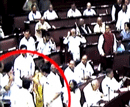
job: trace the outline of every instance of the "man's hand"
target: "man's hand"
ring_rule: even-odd
[[[70,35],[70,31],[68,31],[67,37],[71,36]]]
[[[105,54],[104,52],[103,54],[100,55],[104,57],[105,55]]]

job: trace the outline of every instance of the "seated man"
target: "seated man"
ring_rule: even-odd
[[[94,11],[91,7],[91,3],[89,1],[87,4],[87,9],[84,10],[83,15],[84,16],[91,16],[96,15],[95,9]]]
[[[29,21],[33,21],[37,20],[41,18],[41,13],[40,12],[35,9],[37,9],[36,5],[32,4],[31,9],[31,11],[28,15],[28,17]]]
[[[79,19],[78,27],[76,24],[76,32],[80,32],[78,33],[82,35],[88,34],[91,34],[92,32],[87,24],[84,23],[84,19],[82,18]]]
[[[119,40],[117,44],[117,53],[119,53],[125,51],[125,48],[121,40]]]
[[[74,71],[75,67],[75,63],[72,59],[69,63],[68,67],[65,69],[64,74],[65,75],[68,82],[71,80],[76,80]]]
[[[81,35],[77,36],[76,34],[76,30],[75,29],[71,29],[70,33],[69,31],[67,37],[65,38],[63,42],[64,44],[68,44],[68,53],[69,51],[72,55],[74,61],[79,60],[80,60],[80,48],[79,47],[81,43],[86,43],[86,40],[82,35],[80,36]]]
[[[124,30],[121,31],[120,35],[122,38],[122,40],[130,39],[130,25],[127,21],[124,25]]]
[[[47,33],[46,36],[43,37],[43,39],[39,41],[38,45],[37,50],[39,53],[43,53],[45,55],[50,55],[52,52],[56,52],[56,45],[52,37],[51,39],[48,35]]]
[[[53,5],[51,4],[50,4],[49,8],[46,12],[45,10],[43,17],[48,20],[53,20],[58,18],[57,14],[56,13],[53,9]]]
[[[47,30],[51,28],[51,27],[45,20],[42,16],[39,21],[39,22],[36,23],[35,28],[35,34],[37,41],[41,41],[39,40],[42,39],[42,38],[44,34],[42,34],[46,31],[49,31]]]
[[[108,68],[107,70],[106,68],[106,77],[103,79],[102,84],[102,90],[104,94],[105,95],[109,97],[109,100],[113,99],[114,97],[119,96],[117,95],[119,94],[114,92],[116,91],[121,88],[121,87],[123,84],[123,83],[126,79],[127,78],[123,78],[122,81],[118,82],[117,81],[114,77],[113,70]],[[111,93],[108,93],[108,89],[110,92]]]
[[[70,17],[68,18],[73,17],[79,17],[83,15],[81,13],[76,7],[74,2],[71,6],[71,10],[70,8],[69,11],[67,13],[67,17]]]
[[[86,102],[83,107],[89,107],[93,106],[91,107],[95,106],[99,106],[100,103],[98,102],[101,100],[103,100],[102,97],[104,97],[104,96],[103,93],[102,94],[99,90],[99,85],[100,85],[98,81],[99,80],[94,80],[86,86],[83,90],[85,96]],[[108,99],[106,99],[104,98],[105,101],[106,100]]]
[[[102,18],[100,17],[97,18],[97,23],[94,27],[94,33],[104,33],[105,31],[105,25],[102,21]]]
[[[35,42],[34,38],[30,35],[30,31],[29,30],[25,30],[24,32],[24,36],[21,40],[19,46],[20,47],[22,45],[26,45],[27,46],[27,50],[35,51],[36,50],[35,46]]]
[[[94,72],[94,71],[91,65],[91,61],[89,60],[88,59],[87,55],[83,55],[85,56],[82,56],[81,62],[76,66],[74,71],[75,75],[75,76],[77,83],[83,83],[87,81],[89,77],[90,78],[91,77]]]

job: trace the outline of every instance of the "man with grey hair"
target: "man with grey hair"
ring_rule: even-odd
[[[97,23],[94,27],[94,33],[104,33],[105,31],[105,23],[102,22],[102,18],[100,17],[97,18]]]
[[[79,21],[78,26],[76,26],[76,32],[78,32],[82,35],[89,34],[93,33],[92,32],[88,25],[86,24],[85,23],[83,18],[80,18]]]
[[[89,107],[92,106],[99,106],[99,102],[102,98],[103,97],[105,96],[99,91],[99,87],[100,85],[98,80],[94,80],[88,84],[83,90],[85,96],[86,102],[83,107],[86,107],[85,104]]]
[[[71,29],[71,31],[68,31],[68,33],[67,38],[66,36],[63,42],[64,44],[68,44],[68,53],[69,51],[72,55],[74,61],[79,60],[80,60],[80,48],[79,47],[81,43],[86,43],[86,39],[81,35],[77,36],[76,34],[76,30],[74,29],[75,28]]]
[[[89,1],[87,4],[87,8],[84,10],[83,15],[84,16],[91,16],[96,15],[96,14],[95,10],[91,8],[91,3]]]

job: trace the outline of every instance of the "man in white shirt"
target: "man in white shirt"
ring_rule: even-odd
[[[101,56],[101,64],[104,70],[109,67],[110,69],[112,65],[112,62],[111,57],[106,57],[110,55],[110,56],[115,53],[116,53],[117,45],[116,38],[114,34],[112,33],[111,32],[109,27],[107,24],[105,33],[100,35],[98,42],[98,49],[99,53]]]
[[[94,11],[91,7],[91,3],[89,1],[87,4],[87,9],[84,10],[83,15],[84,16],[91,16],[96,15],[95,9]]]
[[[76,66],[74,71],[77,83],[82,83],[86,82],[89,77],[91,77],[94,72],[94,71],[90,63],[91,63],[90,59],[89,61],[87,55],[83,55],[85,56],[82,56],[81,62]]]
[[[71,80],[76,80],[74,72],[75,67],[75,63],[72,59],[69,63],[68,67],[65,69],[64,74],[68,82]]]
[[[125,22],[129,22],[129,17],[127,13],[127,6],[125,4],[122,6],[122,10],[120,10],[119,14],[118,12],[118,17],[116,25],[118,31],[119,30],[123,30],[124,28],[124,24]]]
[[[94,80],[86,86],[83,90],[85,96],[86,102],[83,107],[88,107],[95,106],[99,106],[99,101],[102,100],[103,95],[104,97],[103,92],[102,94],[99,90],[99,84],[98,80]],[[85,105],[86,103],[86,106]]]
[[[24,36],[21,40],[19,46],[20,47],[22,45],[26,45],[27,46],[27,50],[35,51],[36,50],[35,45],[35,41],[33,37],[31,37],[30,32],[29,30],[25,30],[24,35]]]
[[[33,4],[31,7],[31,11],[28,15],[29,22],[30,21],[32,21],[37,20],[41,18],[41,13],[38,11],[37,10],[36,5]]]
[[[116,2],[112,7],[111,15],[112,17],[112,21],[116,21],[117,23],[118,15],[119,12],[122,8],[122,0],[117,0],[117,4]]]
[[[102,18],[100,17],[97,18],[97,23],[94,27],[94,33],[104,33],[105,31],[105,23],[102,22]]]
[[[45,10],[43,17],[48,20],[53,20],[58,18],[57,14],[56,13],[53,9],[53,5],[51,4],[50,4],[49,8],[46,12]]]
[[[67,37],[65,38],[63,42],[64,44],[68,44],[68,52],[70,52],[72,54],[73,58],[74,61],[79,60],[80,60],[80,48],[79,47],[81,43],[86,43],[86,40],[82,35],[78,36],[76,35],[76,31],[73,27],[73,29],[71,29],[70,33],[69,31]]]
[[[51,85],[53,87],[53,90],[56,90],[57,92],[61,92],[62,89],[62,84],[61,84],[60,78],[58,72],[54,65],[51,65],[51,71],[47,78],[48,78],[49,81],[49,85]],[[59,97],[56,98],[51,105],[53,105],[54,107],[62,107],[63,105],[62,106],[61,95],[59,95]],[[54,89],[54,88],[56,88]]]
[[[69,9],[68,13],[67,11],[67,16],[68,18],[73,17],[78,17],[82,16],[81,12],[76,8],[75,3],[71,5],[71,9]]]
[[[54,41],[52,37],[51,39],[47,34],[44,38],[43,36],[43,39],[39,41],[37,48],[37,50],[39,53],[43,53],[45,55],[49,55],[53,52],[51,51],[55,52],[56,50],[56,46]]]
[[[117,82],[117,81],[114,77],[113,70],[108,68],[107,70],[106,68],[106,77],[103,79],[102,84],[102,90],[104,94],[105,95],[109,98],[107,99],[110,100],[119,95],[117,94],[119,93],[115,93],[115,91],[116,91],[121,88],[121,87],[123,83],[126,79],[127,78],[123,78],[123,80],[119,82]]]
[[[4,36],[5,36],[3,31],[0,25],[0,38],[4,38]]]
[[[39,22],[36,23],[35,28],[35,35],[37,39],[37,41],[41,41],[39,40],[42,39],[43,35],[43,31],[49,31],[47,30],[51,28],[51,27],[45,20],[43,17],[41,18],[40,18]]]
[[[20,54],[15,60],[14,65],[14,70],[15,76],[14,80],[17,85],[17,86],[21,87],[22,85],[22,80],[26,79],[30,81],[31,81],[32,78],[34,74],[35,68],[35,64],[31,55],[26,53],[22,53],[24,54]],[[22,45],[20,47],[21,50],[25,50],[28,48],[26,47],[28,46]]]
[[[45,107],[49,106],[52,107],[62,107],[61,102],[60,96],[61,92],[62,91],[58,89],[57,91],[57,89],[59,86],[58,87],[54,86],[57,85],[58,84],[54,81],[56,80],[51,80],[51,82],[49,78],[50,78],[49,76],[50,74],[48,74],[49,70],[48,72],[49,69],[45,66],[42,66],[41,69],[43,76],[40,80],[40,84],[43,86],[43,90],[44,104]],[[52,75],[54,79],[54,75],[51,74],[51,76],[52,78]],[[52,83],[55,83],[55,85],[54,84]],[[57,102],[58,100],[58,104]]]

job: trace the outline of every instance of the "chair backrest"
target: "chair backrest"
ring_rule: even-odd
[[[24,21],[27,21],[27,16],[18,16],[14,17],[14,28],[20,28],[22,32],[25,28]]]
[[[15,47],[17,48],[18,44],[17,43],[17,38],[16,37],[12,37],[10,38],[6,38],[1,40],[0,43],[0,51],[8,51],[8,49]]]

